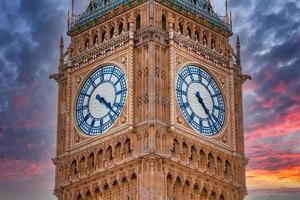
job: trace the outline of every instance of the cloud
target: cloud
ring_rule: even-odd
[[[56,97],[57,93],[56,84],[48,79],[49,73],[56,73],[58,62],[58,46],[60,36],[66,28],[67,14],[65,8],[68,2],[56,0],[47,1],[33,0],[28,1],[24,0],[8,1],[10,0],[4,0],[0,2],[1,21],[0,28],[0,130],[0,188],[1,198],[8,197],[5,199],[20,199],[14,192],[7,193],[6,189],[9,184],[11,188],[17,188],[21,192],[30,192],[30,199],[41,199],[34,196],[34,189],[39,188],[49,200],[52,195],[53,181],[53,165],[50,158],[54,156],[55,151],[56,119]],[[26,182],[31,184],[23,184]]]
[[[286,185],[292,184],[299,187],[300,145],[300,100],[299,96],[300,88],[300,18],[300,5],[298,1],[260,1],[256,0],[248,1],[233,1],[229,4],[231,4],[235,15],[234,20],[237,34],[241,35],[242,45],[242,53],[244,73],[251,74],[254,80],[245,83],[244,90],[245,134],[247,156],[250,160],[248,167],[248,182],[250,188],[269,188],[280,187],[275,183],[278,181],[282,187]],[[294,171],[298,169],[298,173]]]

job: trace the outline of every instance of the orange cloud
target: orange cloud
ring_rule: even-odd
[[[248,170],[247,173],[247,185],[249,189],[263,189],[284,188],[299,188],[300,186],[300,165],[296,166],[290,167],[274,171],[262,170]]]

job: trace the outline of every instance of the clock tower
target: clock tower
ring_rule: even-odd
[[[60,200],[242,200],[246,194],[245,171],[246,160],[244,150],[242,95],[242,85],[248,77],[242,74],[240,58],[240,42],[238,37],[235,50],[230,46],[229,40],[232,35],[231,20],[226,11],[226,16],[220,17],[215,13],[209,0],[90,0],[88,7],[79,15],[75,15],[73,11],[69,18],[68,35],[71,41],[69,47],[65,50],[62,38],[60,44],[60,59],[58,73],[50,76],[57,81],[59,90],[58,102],[57,154],[53,161],[56,167],[54,195]]]

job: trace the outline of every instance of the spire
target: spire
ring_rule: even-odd
[[[64,52],[64,43],[63,36],[61,36],[60,41],[60,45],[59,46],[60,50],[59,61],[59,68],[61,69],[63,67],[64,63],[64,54],[63,56]]]
[[[227,19],[228,17],[228,0],[225,0],[225,4],[226,14],[225,15]]]
[[[230,27],[232,31],[232,12],[230,10]]]
[[[74,0],[72,0],[72,13],[71,14],[73,18],[74,15],[74,9],[75,5],[74,4]]]
[[[68,9],[68,30],[70,30],[70,11]]]
[[[238,66],[241,66],[241,62],[240,51],[240,39],[239,35],[237,36],[236,47],[237,56],[236,61]]]

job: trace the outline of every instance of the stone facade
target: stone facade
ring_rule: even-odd
[[[241,74],[240,56],[239,54],[240,44],[238,39],[236,51],[229,45],[230,31],[219,31],[211,27],[208,21],[190,13],[175,9],[164,1],[155,1],[133,1],[131,6],[120,6],[96,23],[78,30],[70,29],[68,33],[72,42],[65,53],[62,39],[60,45],[60,57],[59,73],[51,76],[58,82],[59,89],[58,106],[57,155],[53,162],[56,166],[55,194],[59,200],[198,200],[242,200],[246,194],[245,171],[246,160],[244,154],[242,95],[242,85],[248,77]],[[122,68],[125,72],[128,86],[128,97],[121,115],[113,126],[104,134],[94,137],[84,135],[77,126],[75,118],[76,102],[80,88],[89,75],[98,67],[107,63],[114,64]],[[179,109],[175,94],[175,84],[178,71],[187,64],[199,64],[209,71],[215,78],[224,95],[227,113],[225,125],[219,134],[208,138],[198,133],[187,123]]]

